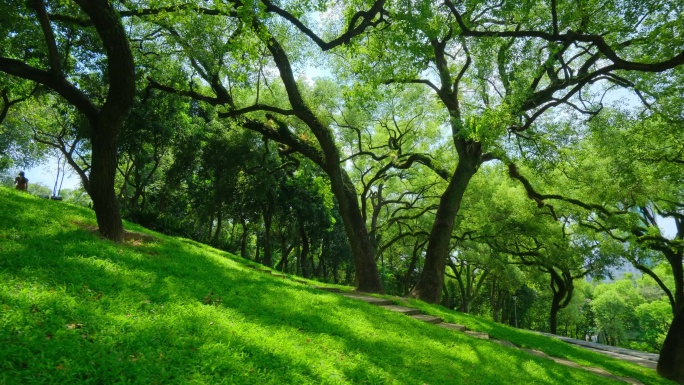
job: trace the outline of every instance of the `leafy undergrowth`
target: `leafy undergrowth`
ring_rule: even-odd
[[[127,223],[126,228],[149,236],[133,235],[121,245],[101,239],[91,230],[95,225],[94,214],[89,210],[0,188],[0,384],[66,383],[299,384],[535,384],[610,384],[609,380],[520,352],[429,325],[367,304],[258,272],[245,266],[248,261],[191,241],[160,235]],[[470,322],[482,322],[480,330],[504,333],[491,324],[473,318]],[[654,373],[638,377],[647,383],[658,383]],[[549,349],[565,352],[561,347],[548,342]],[[642,373],[630,367],[620,373]],[[594,357],[585,355],[588,364],[594,362]],[[431,307],[426,312],[443,310]]]

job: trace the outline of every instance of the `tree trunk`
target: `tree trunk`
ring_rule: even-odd
[[[90,177],[90,188],[100,233],[110,240],[120,241],[123,236],[123,227],[114,187],[117,162],[116,151],[117,136],[125,118],[133,104],[135,89],[135,68],[127,37],[120,18],[114,10],[110,3],[104,0],[75,0],[93,22],[107,52],[107,68],[109,83],[107,99],[94,120],[92,114],[89,120],[92,126],[92,161]],[[83,112],[90,109],[78,108]],[[71,97],[63,95],[68,101]]]
[[[337,170],[328,173],[328,175],[334,174],[330,178],[332,190],[338,202],[341,216],[350,244],[354,259],[355,273],[355,282],[358,291],[373,293],[383,293],[384,291],[375,259],[373,248],[360,209],[355,188],[346,172],[339,167],[339,165],[335,165]]]
[[[411,280],[413,272],[416,267],[418,261],[419,253],[423,246],[425,245],[426,241],[420,242],[419,244],[416,239],[413,250],[411,259],[407,270],[404,279],[404,284],[405,290],[404,295],[408,294],[412,288],[411,285]]]
[[[569,304],[572,297],[573,287],[572,277],[569,272],[565,271],[558,274],[553,267],[549,267],[548,270],[552,279],[550,284],[553,294],[550,312],[549,321],[550,334],[557,334],[557,320],[558,312]]]
[[[288,57],[279,42],[271,35],[264,41],[274,60],[288,95],[288,99],[297,117],[309,127],[319,143],[324,161],[312,159],[320,165],[329,177],[332,191],[338,201],[340,214],[348,237],[354,258],[354,264],[356,272],[355,280],[358,291],[380,293],[384,292],[375,260],[375,255],[359,204],[356,190],[351,180],[341,164],[340,154],[332,130],[319,119],[304,100],[300,92]],[[266,28],[255,20],[252,25],[258,29]]]
[[[261,263],[261,249],[262,237],[258,231],[256,235],[257,236],[256,241],[255,261],[258,263]]]
[[[264,209],[263,213],[264,225],[264,232],[263,243],[264,251],[263,260],[262,264],[269,267],[272,265],[271,239],[270,234],[271,236],[272,216],[272,212],[269,202],[269,207]]]
[[[246,254],[247,242],[248,233],[247,224],[245,220],[243,219],[241,223],[242,225],[241,245],[240,249],[241,257],[243,258],[247,258]]]
[[[562,296],[560,296],[555,293],[554,294],[552,301],[549,319],[549,326],[551,334],[557,334],[557,316],[560,309],[560,301],[562,300]]]
[[[479,143],[467,142],[460,140],[459,163],[446,190],[440,198],[440,202],[430,234],[425,259],[425,264],[416,285],[408,296],[418,298],[429,303],[439,303],[444,281],[445,268],[455,219],[460,207],[461,202],[469,182],[476,172],[481,160],[481,148]]]
[[[657,373],[664,377],[684,385],[684,304],[679,306],[679,310],[673,320],[667,335],[660,352],[660,357],[657,366]]]
[[[305,231],[304,227],[301,223],[299,226],[299,231],[301,242],[301,248],[300,257],[302,276],[309,279],[311,270],[309,260],[310,247],[308,238]]]
[[[118,202],[114,188],[117,162],[116,149],[116,138],[119,127],[111,126],[104,122],[95,122],[100,125],[92,127],[92,162],[89,180],[90,193],[93,203],[100,234],[110,240],[119,241],[123,238],[123,225],[119,210]]]
[[[206,243],[210,243],[212,238],[213,231],[214,217],[215,214],[214,207],[212,207],[211,210],[209,219],[208,224],[208,231],[206,239]]]
[[[663,345],[660,351],[660,356],[656,371],[662,376],[671,380],[684,384],[684,265],[681,251],[668,255],[668,260],[672,268],[675,284],[674,303],[675,301],[674,317]],[[677,222],[678,226],[678,238],[682,239],[681,222]]]
[[[217,202],[217,224],[215,232],[213,237],[212,244],[216,247],[220,248],[220,237],[222,230],[222,206],[223,206],[221,202]]]

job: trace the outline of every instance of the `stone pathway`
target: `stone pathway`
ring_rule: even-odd
[[[388,310],[404,314],[416,320],[432,324],[446,329],[458,331],[475,338],[489,340],[502,346],[521,350],[531,355],[551,360],[558,364],[591,372],[599,376],[635,385],[644,385],[639,381],[633,378],[616,376],[601,368],[582,366],[572,361],[557,357],[550,356],[540,350],[522,348],[508,341],[491,338],[487,333],[469,330],[463,325],[443,322],[441,318],[423,314],[420,310],[397,305],[393,301],[353,292],[341,292],[338,288],[311,286],[315,289],[339,294],[348,298],[358,300],[381,307]],[[589,342],[562,337],[545,333],[538,333],[553,338],[557,338],[580,347],[647,367],[657,361],[657,356],[649,353],[639,352],[618,348],[602,349],[594,345],[606,346]],[[286,275],[273,271],[262,266],[246,265],[251,268],[277,277],[288,278]],[[308,285],[308,281],[292,278],[296,282]]]
[[[660,356],[657,354],[644,352],[606,345],[593,342],[587,341],[540,332],[534,332],[551,338],[558,339],[567,343],[601,354],[632,363],[655,370]]]

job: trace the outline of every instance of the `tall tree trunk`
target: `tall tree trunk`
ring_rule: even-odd
[[[211,207],[210,215],[208,223],[208,231],[206,239],[206,242],[209,243],[211,242],[213,231],[214,218],[215,212],[215,207]]]
[[[294,249],[295,245],[293,244],[289,246],[287,244],[287,235],[282,233],[280,241],[281,258],[278,264],[277,263],[276,269],[282,272],[287,273],[289,261],[289,256],[293,249]]]
[[[423,246],[428,242],[426,241],[420,242],[416,239],[414,245],[411,259],[407,270],[404,279],[404,284],[405,290],[404,295],[408,294],[412,288],[411,285],[411,280],[412,276],[417,264],[420,250],[422,250]]]
[[[680,304],[679,309],[673,320],[667,335],[660,352],[660,357],[657,366],[657,373],[664,377],[684,385],[684,304]]]
[[[220,247],[220,237],[222,230],[222,204],[218,202],[218,208],[216,216],[217,220],[217,224],[212,241],[212,244],[217,247]]]
[[[241,257],[243,258],[247,258],[246,254],[247,242],[248,233],[247,224],[246,222],[243,218],[241,222],[242,226],[241,244],[240,249]]]
[[[375,260],[375,255],[359,204],[356,190],[351,180],[341,164],[340,154],[332,130],[319,119],[304,100],[299,90],[288,56],[276,38],[272,36],[267,36],[265,43],[273,58],[288,95],[288,99],[296,116],[309,127],[319,143],[324,159],[322,164],[320,159],[316,160],[329,177],[331,189],[339,204],[339,209],[352,250],[356,274],[355,279],[357,290],[365,292],[384,292],[378,269]],[[253,26],[262,32],[267,28],[254,19]]]
[[[262,264],[269,267],[272,265],[271,237],[272,217],[272,211],[269,202],[269,207],[265,208],[263,212],[264,228],[264,235],[263,239],[264,251],[263,260]]]
[[[123,238],[123,226],[120,214],[118,202],[114,188],[117,162],[116,145],[116,138],[119,128],[111,123],[96,121],[92,130],[92,162],[89,180],[90,184],[90,195],[92,199],[100,233],[108,239],[117,241]]]
[[[460,207],[461,202],[469,182],[477,170],[481,162],[481,144],[474,142],[467,142],[459,139],[459,162],[446,190],[441,197],[436,216],[429,236],[424,266],[416,285],[408,296],[418,298],[429,303],[439,303],[444,281],[445,268],[455,219]]]
[[[255,260],[257,263],[261,263],[261,248],[262,238],[263,238],[259,232],[257,232],[256,237],[257,235],[256,242]]]
[[[550,286],[553,293],[552,302],[550,311],[549,322],[550,333],[557,334],[557,320],[558,312],[569,304],[573,296],[574,288],[573,278],[569,271],[561,271],[560,275],[553,267],[549,267],[548,269],[551,276],[551,281]]]
[[[310,247],[308,238],[305,231],[304,227],[300,222],[299,229],[299,233],[301,241],[301,252],[300,257],[302,276],[309,279],[311,270],[311,264],[309,263],[309,259]]]
[[[116,143],[118,134],[125,118],[133,104],[135,85],[134,61],[121,20],[109,2],[104,0],[75,0],[93,22],[107,52],[109,87],[106,101],[97,115],[96,119],[89,118],[92,125],[92,161],[90,177],[90,188],[100,233],[110,240],[120,241],[123,236],[123,227],[114,187],[117,161],[116,152]]]
[[[222,230],[222,211],[223,201],[222,203],[223,195],[221,186],[222,182],[222,178],[221,170],[216,170],[215,182],[214,184],[215,188],[214,195],[214,212],[216,212],[216,216],[217,222],[216,229],[212,237],[211,231],[210,233],[210,243],[217,247],[219,247],[220,234]]]
[[[374,293],[383,293],[384,291],[375,259],[374,249],[367,231],[366,224],[362,217],[355,188],[348,175],[339,165],[335,165],[335,170],[329,173],[332,190],[338,202],[341,216],[349,241],[354,259],[355,273],[355,282],[358,291]]]
[[[554,293],[552,301],[549,319],[549,326],[551,334],[557,334],[557,316],[560,309],[560,303],[564,295],[559,293]]]
[[[680,383],[684,385],[684,261],[682,257],[683,254],[680,250],[666,255],[672,269],[675,283],[674,304],[674,318],[671,324],[667,335],[660,352],[660,356],[657,367],[657,372],[664,377]],[[684,229],[681,222],[677,221],[678,233],[678,238],[682,240],[684,233]]]

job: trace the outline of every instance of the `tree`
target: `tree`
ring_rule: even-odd
[[[630,13],[622,13],[618,2],[602,7],[593,4],[582,7],[553,1],[550,10],[546,2],[530,3],[503,2],[495,7],[488,3],[477,2],[455,4],[448,0],[438,5],[431,2],[393,5],[386,11],[393,21],[390,27],[368,37],[363,50],[349,50],[354,74],[371,74],[375,83],[422,83],[433,90],[449,114],[448,124],[458,164],[449,177],[449,185],[442,196],[428,244],[425,265],[412,295],[430,302],[439,302],[451,232],[467,185],[480,166],[487,161],[502,156],[518,142],[538,136],[536,122],[549,111],[562,105],[592,115],[600,111],[600,97],[588,101],[589,89],[597,82],[632,84],[622,81],[618,71],[666,71],[684,62],[684,52],[677,52],[674,45],[652,45],[658,31],[669,28],[669,23],[659,19],[668,9],[648,14],[646,3]],[[653,28],[636,38],[632,33],[634,24],[653,23]],[[653,55],[645,59],[642,50],[650,48]],[[603,14],[610,23],[596,22]],[[515,139],[505,144],[506,134]]]
[[[191,97],[215,105],[225,106],[229,110],[218,115],[226,118],[244,115],[251,112],[264,111],[272,115],[242,119],[243,126],[281,143],[309,158],[326,172],[335,195],[354,256],[358,290],[373,292],[383,292],[375,260],[375,256],[359,206],[355,188],[341,162],[341,157],[330,126],[310,106],[296,81],[289,56],[281,40],[287,39],[287,35],[279,34],[282,29],[279,25],[268,20],[268,15],[248,10],[239,2],[232,2],[230,9],[200,10],[199,13],[212,15],[211,19],[200,19],[199,15],[184,26],[177,23],[170,29],[166,20],[159,20],[155,22],[168,30],[169,41],[183,49],[189,63],[198,77],[209,84],[217,97],[209,97],[193,90],[184,90],[163,85],[151,79],[151,87]],[[227,69],[228,64],[238,64],[237,60],[242,53],[229,50],[236,39],[249,44],[260,44],[278,69],[281,83],[290,106],[265,105],[260,99],[259,89],[263,67],[259,64],[256,79],[256,102],[245,106],[237,105],[238,100],[231,93],[232,87],[222,84],[223,74]],[[368,11],[362,10],[351,16],[348,28],[341,36],[328,43],[315,40],[327,49],[342,45],[368,28],[382,22],[382,1],[376,1]],[[210,39],[214,45],[210,50],[201,50],[202,45],[187,44],[198,36],[190,34],[200,26],[214,28],[214,33],[224,36],[223,28],[233,30],[233,36],[225,41],[221,38]],[[274,115],[297,117],[297,124],[304,125],[313,137],[295,135],[284,121]],[[264,0],[265,11],[277,13],[299,28],[303,26],[292,14]],[[309,30],[306,34],[311,37],[315,35]],[[214,15],[228,16],[223,18]]]
[[[5,47],[12,47],[12,50],[3,50],[0,54],[0,71],[12,76],[41,84],[58,94],[85,116],[89,123],[89,133],[92,149],[92,162],[90,174],[91,193],[100,233],[111,240],[119,240],[124,233],[114,188],[116,168],[116,141],[125,117],[132,105],[135,86],[134,65],[126,34],[118,14],[109,2],[104,0],[74,0],[75,8],[72,3],[56,2],[47,6],[43,0],[27,3],[2,3],[3,30],[1,40],[12,39],[22,43],[14,45],[1,44]],[[80,36],[90,35],[92,30],[80,31],[68,22],[56,29],[54,21],[61,19],[48,14],[48,10],[65,15],[76,14],[87,19],[102,42],[102,47],[90,46],[91,39],[79,39]],[[88,75],[80,76],[76,62],[101,74],[106,79],[99,83],[109,87],[101,105],[83,89],[88,83]],[[95,63],[90,58],[90,54],[101,55],[107,58],[106,63]],[[44,45],[34,47],[34,43],[43,40]],[[80,43],[85,44],[77,50],[73,47]],[[5,19],[14,21],[6,24]]]
[[[543,189],[532,185],[515,167],[510,167],[510,175],[521,182],[530,197],[549,209],[555,211],[548,201],[569,203],[581,209],[574,217],[580,225],[609,237],[623,244],[623,254],[640,270],[655,281],[665,294],[675,316],[668,335],[662,349],[659,373],[668,378],[678,380],[678,353],[682,348],[679,332],[682,317],[676,317],[681,312],[684,295],[684,251],[682,247],[682,190],[679,182],[672,182],[682,177],[678,142],[669,140],[670,130],[682,128],[681,122],[659,113],[637,118],[616,110],[610,110],[593,120],[585,132],[583,144],[573,151],[561,150],[566,153],[551,170],[557,177],[555,183],[558,189],[572,185],[573,194],[540,193]],[[673,274],[673,285],[669,286],[653,269],[662,260],[668,264]],[[658,222],[663,217],[673,219],[677,231],[671,239],[663,235]],[[608,184],[606,180],[615,181]]]

